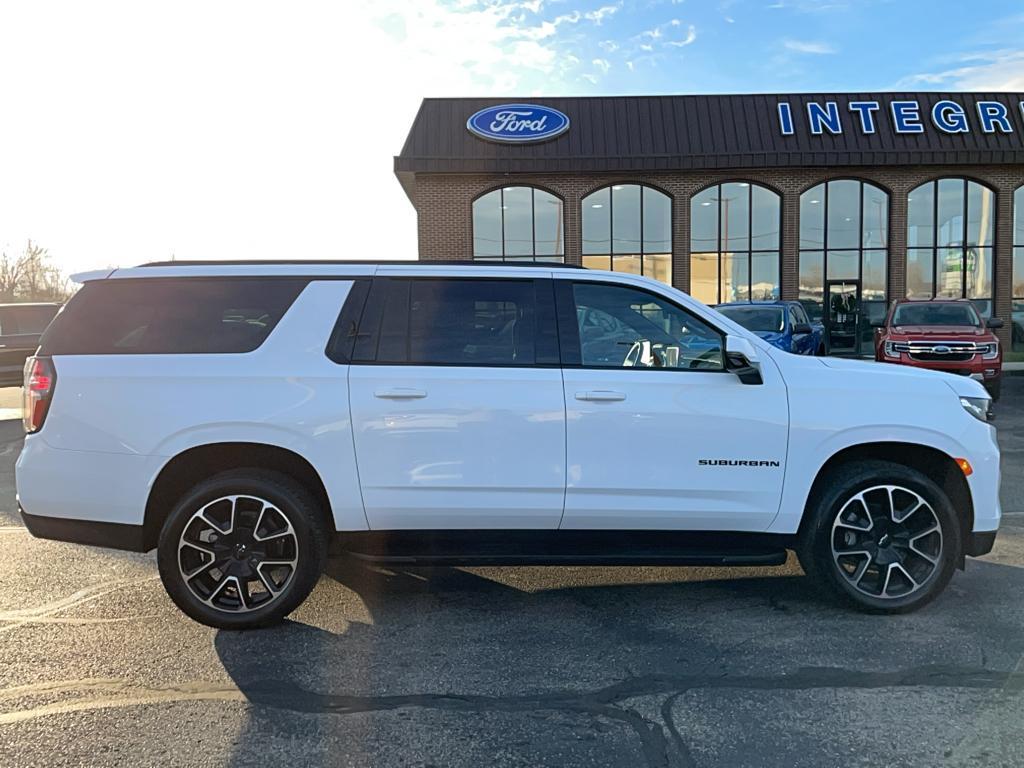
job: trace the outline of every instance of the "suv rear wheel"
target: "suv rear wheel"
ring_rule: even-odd
[[[812,515],[797,552],[806,574],[819,583],[828,585],[841,598],[866,612],[897,613],[913,611],[934,599],[948,583],[961,552],[960,524],[948,496],[931,479],[915,469],[887,461],[863,461],[844,465],[833,472],[807,512]]]
[[[318,505],[304,488],[287,475],[261,470],[232,470],[203,481],[177,503],[164,524],[158,543],[158,567],[165,589],[180,609],[196,621],[216,628],[238,629],[262,626],[277,622],[299,606],[314,588],[326,561],[327,538]]]

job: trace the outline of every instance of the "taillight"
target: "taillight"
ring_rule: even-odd
[[[37,432],[43,425],[56,384],[56,373],[51,359],[43,357],[29,357],[26,362],[24,370],[23,403],[23,420],[25,431],[29,433]]]

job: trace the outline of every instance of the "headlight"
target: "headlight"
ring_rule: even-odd
[[[979,420],[986,423],[990,421],[990,415],[991,399],[983,397],[966,397],[960,396],[960,402],[964,410]]]
[[[993,360],[997,358],[999,354],[999,346],[998,342],[993,342],[989,344],[988,343],[986,351],[982,353],[982,358],[986,360]]]
[[[895,349],[895,343],[891,341],[886,341],[884,344],[884,356],[897,359],[900,357],[900,352]]]

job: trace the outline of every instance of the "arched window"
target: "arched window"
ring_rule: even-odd
[[[779,195],[767,188],[748,182],[729,182],[707,188],[691,198],[691,266],[690,294],[708,304],[738,301],[779,299],[780,294],[780,239],[781,209]]]
[[[543,190],[525,186],[511,186],[494,190],[476,199],[472,204],[473,226],[473,256],[477,259],[512,261],[517,260],[564,261],[563,202],[556,196]]]
[[[883,321],[886,310],[887,287],[889,195],[882,189],[868,182],[854,179],[841,179],[819,184],[804,192],[800,199],[799,246],[799,296],[812,318],[829,320],[831,348],[837,352],[859,353],[871,343],[872,323]]]
[[[1014,351],[1024,351],[1024,186],[1017,188],[1014,194],[1014,217],[1013,254],[1011,280],[1012,284],[1012,302],[1011,331],[1012,347]]]
[[[939,297],[972,299],[983,317],[990,317],[992,312],[995,209],[995,193],[982,184],[962,178],[944,178],[923,184],[911,191],[908,197],[907,236],[907,298],[926,298]]]
[[[672,284],[672,267],[671,198],[654,188],[637,184],[616,184],[593,192],[582,200],[582,243],[583,265],[590,268],[607,269],[645,275]]]

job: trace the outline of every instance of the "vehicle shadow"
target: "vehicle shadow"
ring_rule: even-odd
[[[214,646],[225,669],[252,705],[249,721],[238,739],[234,765],[249,765],[283,740],[292,746],[295,765],[494,764],[497,749],[513,764],[693,765],[691,739],[673,712],[680,697],[725,689],[761,691],[937,686],[995,689],[1006,686],[1024,648],[1024,608],[1014,598],[1024,586],[1024,568],[974,562],[933,605],[912,615],[890,617],[868,616],[836,607],[799,576],[757,577],[683,581],[679,569],[643,569],[647,583],[620,583],[638,578],[635,569],[559,569],[556,578],[540,569],[384,568],[343,559],[331,564],[325,582],[343,603],[325,607],[364,617],[335,632],[295,620],[262,632],[218,632]],[[322,624],[319,605],[299,615]]]

